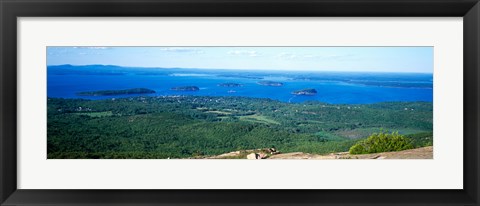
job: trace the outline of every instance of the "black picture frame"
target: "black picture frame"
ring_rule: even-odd
[[[295,1],[283,0],[145,0],[138,1],[132,0],[36,0],[0,0],[0,40],[0,133],[0,205],[167,205],[384,205],[479,205],[479,143],[478,139],[479,129],[479,93],[480,21],[480,6],[477,0],[299,0]],[[338,16],[357,17],[463,17],[464,59],[464,169],[464,189],[458,190],[260,190],[84,190],[33,190],[17,189],[17,17],[133,17],[135,16],[149,17],[154,16],[183,16],[192,17],[205,16],[218,17],[222,16],[277,17],[334,17]]]

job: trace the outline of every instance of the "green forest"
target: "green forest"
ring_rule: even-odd
[[[390,102],[371,104],[329,104],[315,101],[300,103],[288,103],[267,99],[240,97],[176,96],[116,98],[99,100],[48,98],[47,119],[47,154],[49,159],[103,158],[108,159],[138,159],[191,158],[216,155],[233,151],[274,147],[281,152],[301,152],[319,154],[348,151],[353,145],[364,140],[372,134],[381,131],[397,132],[410,140],[414,147],[433,146],[433,110],[431,102]]]

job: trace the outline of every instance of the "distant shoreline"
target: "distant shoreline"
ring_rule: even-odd
[[[215,100],[226,99],[245,99],[263,101],[274,102],[284,104],[282,103],[289,104],[294,104],[298,105],[305,104],[309,105],[314,104],[326,105],[337,106],[353,106],[351,105],[358,106],[364,105],[387,104],[412,103],[431,104],[434,102],[426,101],[389,101],[369,103],[333,103],[323,102],[316,100],[307,101],[303,102],[286,102],[274,99],[268,98],[253,97],[243,96],[207,96],[197,95],[183,94],[181,95],[165,95],[147,96],[143,95],[131,96],[108,96],[109,98],[100,99],[78,98],[49,97],[47,95],[47,99],[69,99],[76,100],[99,101],[119,100],[142,99],[148,98],[153,99],[157,98],[160,99],[164,98],[171,99],[199,99],[199,98]],[[298,97],[300,95],[291,95],[294,97]]]
[[[232,69],[220,68],[195,68],[189,67],[191,68],[173,67],[147,67],[115,65],[91,64],[83,65],[61,64],[59,65],[47,65],[47,68],[52,67],[63,67],[67,66],[74,67],[85,67],[89,66],[108,67],[128,68],[133,69],[143,69],[174,70],[197,70],[220,71],[233,71],[256,72],[291,72],[324,73],[376,73],[383,74],[381,73],[390,74],[418,74],[433,75],[433,73],[419,72],[413,72],[391,71],[367,71],[369,70],[361,71],[345,70],[341,71],[329,70],[307,70],[303,69],[285,70],[271,70],[258,68],[246,69],[230,68]]]

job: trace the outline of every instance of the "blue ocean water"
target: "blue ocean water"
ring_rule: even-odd
[[[240,96],[265,98],[294,103],[315,100],[335,104],[359,104],[398,101],[433,101],[433,74],[379,73],[317,72],[282,72],[260,71],[256,72],[248,71],[209,70],[191,69],[132,68],[100,66],[85,66],[79,67],[68,65],[49,66],[47,78],[47,97],[70,98],[103,99],[138,96],[185,95],[208,96]],[[112,96],[79,96],[75,93],[87,91],[128,89],[131,88],[147,88],[157,91],[153,94],[126,95]],[[313,96],[296,96],[291,92],[307,88],[314,88],[318,93]],[[173,91],[169,88],[181,86],[198,86],[200,91]],[[278,87],[259,85],[258,81],[271,81],[282,82],[284,86]],[[217,85],[222,83],[238,83],[244,85],[240,87],[222,87]]]

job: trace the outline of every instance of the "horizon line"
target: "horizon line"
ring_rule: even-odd
[[[121,65],[105,64],[87,64],[83,65],[69,64],[58,64],[56,65],[46,65],[47,67],[54,66],[95,66],[93,65],[100,66],[112,66],[128,68],[139,68],[160,69],[191,69],[196,70],[194,69],[203,70],[232,70],[253,71],[287,71],[312,72],[349,72],[356,73],[354,72],[361,73],[404,73],[425,74],[432,74],[433,76],[433,72],[416,72],[406,71],[408,72],[400,71],[374,71],[368,70],[358,71],[344,70],[340,71],[330,70],[304,70],[300,69],[294,70],[282,70],[262,69],[258,69],[254,68],[250,69],[225,68],[195,68],[173,67],[156,67],[150,66],[152,67],[138,66],[125,66]]]

